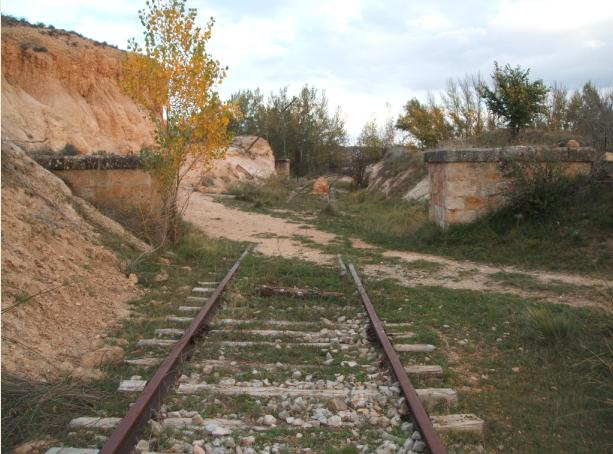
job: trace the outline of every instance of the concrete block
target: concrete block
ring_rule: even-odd
[[[68,426],[71,429],[82,429],[105,430],[112,430],[118,425],[122,418],[114,417],[79,417],[71,420]]]
[[[83,448],[61,447],[52,447],[47,450],[44,454],[95,454],[99,453],[99,449],[89,448]]]
[[[167,318],[166,316],[166,321],[180,323],[192,323],[190,322],[194,319],[190,317],[182,317],[172,316],[168,316]]]
[[[161,347],[165,347],[174,345],[176,342],[176,340],[158,339],[142,339],[137,342],[137,346],[143,347],[150,346]]]
[[[156,337],[180,337],[184,334],[184,330],[180,329],[170,328],[161,328],[159,329],[155,329],[154,333]]]
[[[436,346],[429,344],[395,344],[394,349],[398,352],[413,352],[411,353],[430,352],[436,350]]]
[[[186,303],[191,304],[203,304],[209,299],[205,297],[188,296],[185,301]]]
[[[484,434],[485,422],[474,414],[450,414],[450,415],[432,416],[430,418],[436,431],[439,433],[468,433],[473,434],[483,439]]]
[[[415,390],[422,403],[428,408],[432,408],[440,403],[445,403],[449,406],[456,406],[458,402],[457,394],[455,390],[447,388],[419,388]]]
[[[150,367],[155,366],[161,363],[162,362],[162,358],[136,358],[138,359],[133,359],[125,360],[125,363],[132,365],[144,367]]]
[[[147,380],[122,380],[118,388],[118,391],[123,392],[139,392],[143,390],[147,384]]]
[[[422,376],[427,377],[441,377],[443,373],[442,367],[438,365],[415,365],[413,366],[409,366],[405,367],[406,372],[410,375]]]

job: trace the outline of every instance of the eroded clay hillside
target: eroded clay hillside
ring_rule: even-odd
[[[110,153],[130,154],[154,143],[153,123],[120,88],[118,82],[121,70],[122,51],[58,29],[31,26],[3,17],[2,22],[2,132],[3,142],[12,141],[27,151],[61,151],[69,144],[82,153],[93,153],[103,151]]]
[[[105,335],[120,319],[128,315],[127,301],[140,295],[140,290],[122,271],[120,261],[104,240],[110,238],[123,247],[138,251],[148,247],[124,230],[120,225],[102,215],[84,200],[74,196],[63,182],[31,159],[16,145],[3,143],[2,149],[2,371],[32,378],[46,379],[68,374],[84,378],[99,375],[84,358],[85,354],[102,346]]]
[[[187,173],[183,183],[187,187],[201,192],[222,193],[227,191],[241,182],[248,182],[259,179],[264,179],[276,175],[274,153],[269,143],[263,138],[255,136],[236,136],[226,151],[225,158],[213,162],[208,165],[197,163]]]

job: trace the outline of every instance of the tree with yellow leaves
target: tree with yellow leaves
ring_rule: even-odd
[[[139,17],[144,30],[144,42],[142,48],[134,38],[129,41],[128,52],[123,65],[122,86],[129,95],[149,112],[156,126],[156,148],[142,153],[142,162],[158,183],[163,201],[164,241],[175,242],[177,237],[178,207],[179,186],[184,176],[197,163],[209,164],[212,160],[222,158],[231,139],[227,126],[236,113],[233,104],[221,101],[216,89],[226,76],[227,67],[223,67],[206,52],[206,45],[211,36],[214,19],[210,18],[203,30],[196,25],[197,9],[186,7],[186,0],[147,0],[145,9],[139,11]]]

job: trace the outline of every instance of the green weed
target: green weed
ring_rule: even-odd
[[[543,308],[529,308],[526,313],[526,319],[528,334],[536,341],[545,345],[550,345],[565,344],[577,339],[577,336],[580,330],[576,319],[567,313],[554,313],[550,310]]]

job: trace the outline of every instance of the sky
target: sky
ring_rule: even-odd
[[[218,0],[188,0],[188,6],[198,8],[198,19],[203,26],[209,16],[216,19],[208,51],[222,63],[229,66],[228,77],[218,89],[224,98],[240,89],[260,88],[267,93],[287,85],[291,93],[296,93],[305,83],[325,90],[332,109],[340,105],[351,139],[357,138],[363,124],[374,116],[382,124],[388,116],[396,118],[411,97],[425,99],[428,92],[437,93],[444,91],[448,79],[478,73],[488,79],[495,61],[530,68],[532,77],[542,79],[549,85],[555,82],[571,90],[579,88],[589,79],[601,87],[613,87],[613,0],[315,0],[264,0],[260,1]],[[118,0],[3,0],[1,12],[81,33],[85,36],[126,48],[128,38],[143,35],[137,12],[144,6],[144,1]]]

